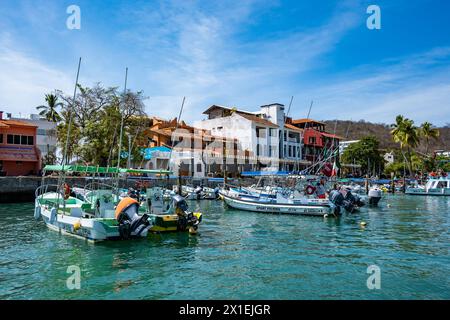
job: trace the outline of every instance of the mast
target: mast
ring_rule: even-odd
[[[121,150],[122,144],[123,127],[124,123],[124,119],[123,112],[121,112],[121,122],[119,140],[118,158],[117,167],[117,171],[119,171],[120,165]],[[126,69],[125,77],[124,92],[123,100],[124,106],[126,102],[127,86],[128,66]],[[119,111],[121,111],[120,108],[120,102],[119,105]]]
[[[175,130],[175,132],[176,132],[179,126],[179,124],[181,120],[182,113],[184,106],[186,97],[183,97],[182,104],[180,110],[179,115],[177,119]],[[174,141],[175,140],[171,139],[172,140],[170,153],[169,154],[169,158],[167,166],[167,169],[169,172],[170,168],[170,162],[174,145]]]
[[[71,107],[70,105],[68,110],[69,116],[69,121],[66,140],[63,157],[61,162],[62,168],[58,179],[57,194],[58,194],[57,199],[57,207],[56,211],[58,214],[59,208],[59,200],[60,194],[59,190],[65,183],[65,174],[64,167],[68,162],[68,149],[71,127],[73,119],[73,112],[78,84],[80,70],[81,64],[81,56],[79,59],[77,71],[76,80],[74,88],[74,92]],[[63,206],[65,210],[65,201],[63,201]],[[63,212],[64,215],[64,209]]]

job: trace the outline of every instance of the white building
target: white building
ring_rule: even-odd
[[[36,145],[39,149],[43,158],[50,152],[51,152],[58,156],[62,156],[58,152],[57,148],[56,127],[56,123],[48,121],[44,118],[37,114],[23,115],[25,116],[19,115],[19,116],[8,113],[6,113],[7,119],[14,120],[23,120],[34,125],[38,126],[37,131],[37,138]]]
[[[385,161],[387,164],[391,164],[394,163],[394,153],[392,152],[387,152],[389,153],[385,153],[383,157]]]
[[[361,140],[352,140],[348,141],[340,141],[339,144],[339,154],[342,154],[348,146],[354,143],[356,143],[360,141]]]
[[[209,130],[212,135],[219,136],[229,139],[237,139],[243,152],[247,151],[257,156],[256,168],[262,170],[277,170],[281,169],[290,170],[294,170],[296,164],[301,162],[302,156],[302,148],[303,130],[286,123],[286,118],[284,110],[284,105],[276,103],[275,104],[265,105],[260,107],[260,111],[254,112],[250,112],[228,107],[215,105],[208,108],[204,113],[209,118],[198,122],[193,125],[198,128]]]

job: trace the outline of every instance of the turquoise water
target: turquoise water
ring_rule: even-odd
[[[387,196],[379,208],[364,208],[361,213],[339,219],[261,214],[226,209],[221,201],[190,202],[191,209],[198,208],[205,213],[200,235],[174,234],[154,235],[148,239],[138,241],[92,244],[48,230],[42,222],[33,220],[33,204],[0,205],[0,299],[450,299],[449,213],[450,198],[401,196]],[[70,290],[66,288],[67,267],[75,264],[81,269],[81,290]],[[375,264],[381,269],[381,289],[369,290],[366,284],[368,276],[367,267]],[[365,228],[360,227],[360,221],[368,222]]]

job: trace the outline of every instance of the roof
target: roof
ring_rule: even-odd
[[[113,167],[104,167],[90,166],[68,165],[46,165],[43,170],[46,171],[57,171],[68,172],[91,173],[136,173],[159,174],[172,174],[172,171],[162,170],[133,169],[128,169]]]
[[[29,127],[33,127],[37,128],[38,126],[24,121],[12,120],[0,120],[0,127],[18,126]]]
[[[326,137],[337,139],[339,140],[344,139],[344,138],[337,135],[324,132],[321,132],[322,135]]]
[[[290,124],[286,123],[285,122],[284,127],[292,131],[301,132],[305,131],[304,130]]]
[[[302,118],[304,119],[300,119],[292,120],[293,125],[294,124],[309,123],[315,123],[325,125],[325,123],[312,119],[306,118]]]
[[[269,121],[258,117],[254,115],[243,114],[239,114],[239,116],[241,116],[253,122],[263,125],[271,127],[278,128],[279,126]]]
[[[230,110],[228,111],[234,110],[239,113],[249,114],[250,115],[254,115],[255,113],[247,111],[236,109],[238,108],[232,108],[224,106],[217,105],[213,105],[208,108],[208,109],[203,112],[203,114],[208,114],[214,109],[219,109]]]

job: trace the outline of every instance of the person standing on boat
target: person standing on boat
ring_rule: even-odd
[[[325,181],[322,177],[319,182],[317,182],[315,193],[316,193],[317,198],[321,199],[325,199],[326,197]]]

